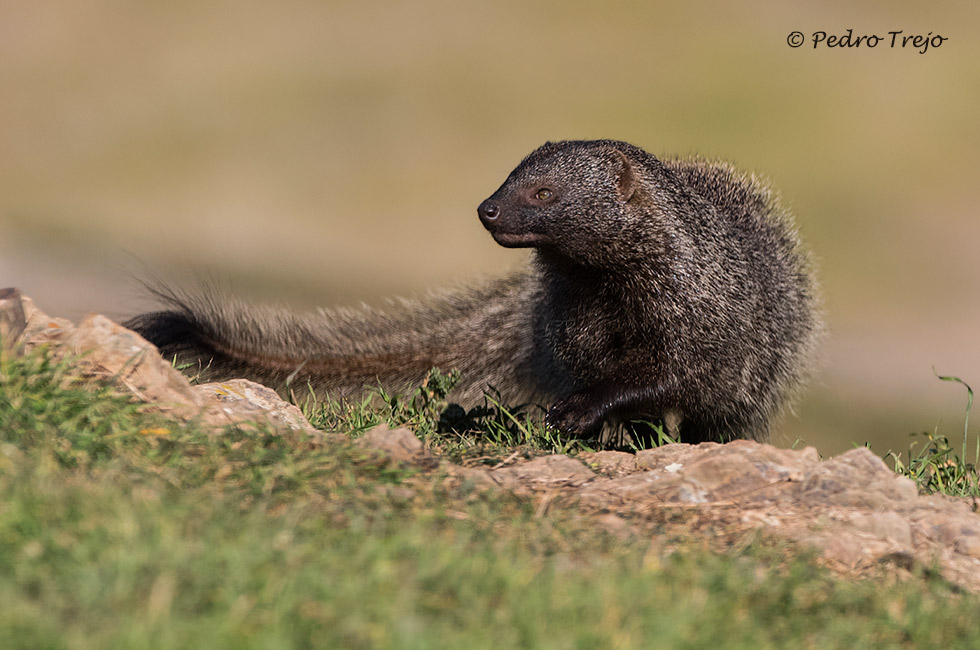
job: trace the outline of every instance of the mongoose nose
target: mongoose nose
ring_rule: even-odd
[[[500,213],[500,209],[497,204],[489,200],[486,200],[479,206],[478,211],[481,221],[485,224],[488,222],[492,222],[496,220]]]

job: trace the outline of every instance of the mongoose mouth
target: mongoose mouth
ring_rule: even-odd
[[[543,243],[543,239],[541,235],[534,233],[511,233],[499,232],[491,232],[494,239],[499,245],[509,248],[537,247]]]

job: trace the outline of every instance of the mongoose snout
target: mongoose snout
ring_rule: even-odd
[[[492,197],[479,204],[478,211],[481,222],[499,245],[510,248],[531,247],[539,243],[538,233],[534,232],[522,217],[520,210],[515,210],[513,206],[503,206],[499,200]]]

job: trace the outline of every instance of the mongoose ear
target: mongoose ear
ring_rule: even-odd
[[[638,182],[631,162],[620,150],[614,149],[615,155],[620,167],[618,177],[618,186],[619,194],[623,202],[629,202],[633,196],[637,188]]]

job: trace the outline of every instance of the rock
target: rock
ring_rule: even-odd
[[[690,463],[697,457],[710,450],[722,446],[715,443],[706,443],[696,446],[682,443],[665,445],[657,448],[638,451],[636,455],[636,466],[638,470],[665,470],[669,467],[677,465],[679,460]]]
[[[323,435],[311,426],[298,409],[282,400],[270,389],[246,380],[194,386],[166,360],[162,358],[155,347],[137,334],[101,315],[87,315],[76,328],[66,319],[52,318],[35,307],[32,301],[15,289],[2,289],[0,293],[0,331],[3,335],[4,348],[18,354],[45,345],[56,358],[70,357],[77,368],[77,376],[110,382],[124,392],[156,409],[185,421],[193,420],[213,428],[259,424],[283,431],[301,430],[315,436]]]
[[[137,334],[100,315],[93,314],[84,318],[77,328],[64,330],[59,335],[68,351],[75,356],[79,367],[85,375],[111,381],[144,402],[152,403],[162,410],[187,419],[202,413],[208,403],[204,396],[193,388],[185,377],[160,355],[154,347]],[[45,336],[50,338],[53,334],[46,331]]]
[[[739,440],[707,449],[691,461],[685,463],[674,461],[681,467],[676,471],[712,501],[737,500],[742,503],[771,500],[774,490],[770,489],[788,481],[801,478],[807,467],[818,460],[816,449],[808,448],[800,451],[784,450],[747,440]]]
[[[627,475],[635,471],[637,466],[637,456],[631,453],[616,451],[600,451],[580,454],[579,458],[598,473],[607,476],[620,476]]]
[[[57,342],[65,331],[73,327],[69,320],[58,318],[52,318],[37,308],[29,297],[23,296],[19,289],[13,288],[0,289],[0,337],[3,341],[4,349],[13,350],[18,347],[22,351],[50,340]]]
[[[552,489],[562,487],[576,487],[595,478],[595,473],[578,460],[564,455],[555,454],[536,458],[515,465],[498,468],[490,471],[491,478],[499,484],[514,488],[520,486],[533,490]]]
[[[878,538],[889,540],[894,542],[905,548],[910,548],[912,544],[911,524],[896,512],[871,512],[858,514],[852,518],[850,523],[858,530],[864,531]]]
[[[246,379],[238,379],[222,382],[205,384],[192,387],[194,391],[204,395],[204,403],[209,406],[205,413],[205,418],[215,425],[238,423],[243,421],[272,422],[275,429],[288,429],[296,431],[302,431],[314,436],[319,436],[323,433],[313,428],[298,407],[283,400],[274,390]]]
[[[424,455],[424,449],[420,440],[408,429],[403,427],[392,430],[386,425],[382,424],[368,431],[355,441],[357,445],[367,449],[378,451],[395,462],[408,462],[416,460]]]
[[[20,339],[26,327],[26,318],[22,295],[17,288],[0,289],[0,342],[4,350],[13,350],[14,343]]]
[[[861,447],[850,450],[815,467],[805,478],[801,494],[802,498],[825,501],[845,506],[876,508],[893,508],[916,498],[918,491],[913,481],[893,473],[883,462],[868,449]]]
[[[944,577],[968,589],[980,592],[980,518],[965,500],[938,495],[920,496],[913,482],[894,473],[866,448],[858,448],[821,462],[814,449],[783,450],[749,441],[737,441],[723,445],[672,445],[636,453],[635,471],[624,474],[619,470],[631,466],[627,458],[588,456],[602,468],[616,468],[568,493],[584,507],[604,513],[611,512],[626,516],[664,520],[658,513],[666,509],[696,510],[700,524],[731,533],[756,530],[815,549],[832,566],[849,572],[870,570],[903,558],[902,566],[934,567],[937,563]]]

